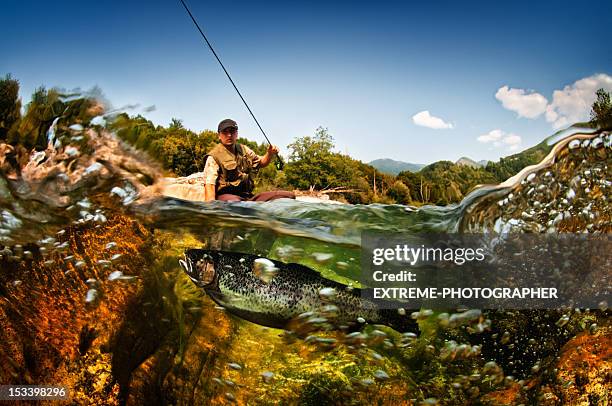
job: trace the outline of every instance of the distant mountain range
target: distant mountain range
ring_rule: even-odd
[[[455,163],[455,164],[459,165],[470,166],[474,168],[482,167],[486,167],[486,166],[489,161],[487,160],[475,161],[467,157],[463,157],[458,159]]]
[[[391,159],[385,158],[387,159],[377,159],[370,162],[368,164],[374,167],[381,172],[389,174],[396,175],[401,172],[404,171],[418,172],[421,169],[427,165],[421,164],[409,163],[400,161],[396,161]]]
[[[386,158],[387,159],[377,159],[368,163],[381,172],[389,174],[396,175],[404,171],[417,172],[427,165],[423,164],[419,164],[404,162]],[[467,157],[462,157],[454,163],[458,165],[470,166],[475,168],[482,167],[486,167],[488,160],[475,161]]]

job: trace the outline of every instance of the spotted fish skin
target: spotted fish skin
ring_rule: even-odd
[[[346,285],[321,277],[319,273],[303,265],[269,260],[276,268],[273,278],[266,282],[254,272],[255,261],[261,257],[249,254],[198,249],[190,249],[185,252],[185,261],[180,261],[188,276],[218,304],[231,313],[249,321],[262,325],[277,328],[286,328],[289,322],[301,314],[308,312],[319,312],[327,305],[334,304],[338,309],[335,320],[338,325],[356,326],[358,317],[369,323],[386,325],[400,332],[418,332],[418,325],[408,316],[402,316],[394,309],[381,309],[370,300],[362,298],[360,289],[347,289]],[[204,280],[201,266],[205,261],[214,265],[214,277],[210,280]],[[322,298],[320,293],[323,288],[332,288],[334,293],[331,297]]]

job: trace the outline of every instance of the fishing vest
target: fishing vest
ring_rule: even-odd
[[[239,144],[235,144],[236,155],[232,154],[224,145],[219,143],[208,153],[207,158],[211,157],[215,160],[219,167],[216,189],[217,195],[224,194],[232,194],[248,198],[253,196],[254,182],[252,176],[254,172],[251,160],[245,154],[243,147]]]

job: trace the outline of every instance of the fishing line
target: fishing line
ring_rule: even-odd
[[[234,82],[231,77],[224,65],[215,51],[212,45],[209,41],[195,18],[188,7],[184,0],[179,0],[187,12],[194,24],[206,43],[220,65],[245,106],[256,123],[258,127],[268,143],[272,145],[271,141],[270,141],[262,127],[259,123],[251,109]],[[277,169],[282,170],[284,163],[278,154],[276,157],[275,165]]]

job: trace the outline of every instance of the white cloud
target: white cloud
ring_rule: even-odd
[[[503,131],[499,129],[495,129],[486,134],[483,134],[476,139],[480,142],[486,143],[500,140],[503,135]]]
[[[546,107],[546,119],[556,129],[579,122],[587,121],[590,117],[591,107],[596,97],[595,93],[598,89],[602,88],[608,91],[612,91],[612,77],[605,74],[597,74],[577,81],[570,85],[565,86],[562,90],[555,90],[553,93],[552,102]]]
[[[504,108],[516,112],[519,117],[531,118],[535,118],[543,114],[546,110],[548,101],[545,97],[538,93],[534,92],[529,93],[523,89],[508,88],[508,86],[504,86],[499,88],[495,95],[496,99],[500,101]]]
[[[508,146],[509,150],[513,151],[518,150],[521,146],[522,142],[522,138],[520,136],[513,133],[507,133],[500,129],[494,129],[487,133],[479,136],[477,139],[479,142],[486,143],[492,143],[494,147]]]
[[[552,100],[550,104],[545,97],[536,92],[529,92],[523,89],[511,88],[504,86],[498,89],[494,97],[502,103],[504,108],[516,112],[518,116],[533,119],[538,117],[545,113],[545,120],[552,124],[555,130],[575,123],[589,120],[591,107],[596,97],[595,92],[601,88],[612,92],[612,76],[605,74],[598,74],[578,80],[570,85],[565,86],[562,90],[555,90],[552,95]]]
[[[417,125],[434,129],[452,129],[453,125],[444,121],[444,120],[438,117],[433,116],[426,110],[420,112],[416,114],[412,117],[413,123]]]

